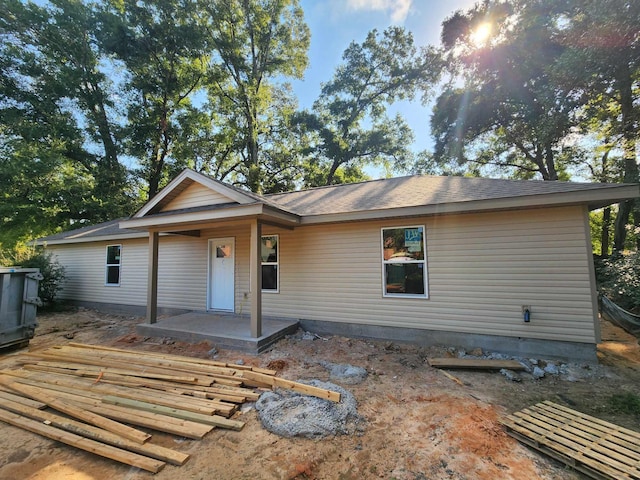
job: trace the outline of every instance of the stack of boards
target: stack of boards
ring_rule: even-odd
[[[147,430],[154,430],[192,439],[200,439],[216,427],[240,431],[245,423],[237,419],[241,404],[258,400],[261,389],[284,388],[336,402],[341,401],[338,393],[279,378],[273,370],[188,357],[72,343],[38,352],[17,355],[17,363],[21,368],[0,370],[0,421],[111,459],[155,473],[167,464],[182,465],[190,458],[187,454],[154,444]]]

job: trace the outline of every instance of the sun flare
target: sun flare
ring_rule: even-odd
[[[474,29],[470,35],[470,40],[473,45],[478,48],[484,46],[487,42],[491,36],[492,30],[491,24],[487,23],[481,23]]]

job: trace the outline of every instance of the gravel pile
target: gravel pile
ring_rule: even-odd
[[[263,426],[270,432],[285,437],[301,437],[313,439],[319,439],[337,435],[346,435],[361,432],[363,419],[358,415],[356,400],[352,394],[340,386],[327,382],[315,380],[301,382],[312,386],[341,393],[341,402],[336,402],[302,394],[289,390],[280,389],[272,392],[266,392],[261,395],[255,406]]]

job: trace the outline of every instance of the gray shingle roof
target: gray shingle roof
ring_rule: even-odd
[[[239,190],[258,203],[263,203],[302,217],[326,216],[364,212],[419,207],[461,205],[463,211],[465,202],[481,202],[505,199],[521,199],[520,205],[536,204],[536,198],[567,194],[587,193],[594,198],[603,192],[610,192],[595,200],[588,198],[589,206],[594,207],[609,204],[619,198],[629,198],[629,186],[638,190],[638,185],[578,183],[574,182],[527,181],[461,177],[446,177],[418,175],[314,188],[306,190],[261,196]],[[60,233],[39,239],[38,243],[53,242],[82,241],[102,237],[118,238],[127,235],[143,235],[143,231],[119,228],[119,222],[126,219],[122,218],[100,224]],[[188,210],[193,211],[217,210],[238,205],[230,203],[151,214],[155,217],[165,217]],[[617,196],[620,188],[626,188],[626,195]],[[588,203],[583,198],[582,203]]]
[[[376,210],[488,200],[585,191],[620,187],[620,184],[601,184],[566,182],[534,181],[520,181],[497,179],[416,175],[412,176],[384,179],[352,184],[347,184],[315,188],[307,190],[269,195],[265,197],[288,211],[302,215],[317,215]]]
[[[128,217],[123,217],[114,220],[69,231],[62,232],[38,239],[38,242],[50,242],[60,240],[65,240],[85,238],[91,238],[116,235],[130,235],[140,234],[141,232],[136,230],[119,228],[119,223]]]

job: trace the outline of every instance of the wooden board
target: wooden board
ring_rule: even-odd
[[[508,416],[501,421],[510,435],[524,443],[558,460],[593,478],[601,480],[640,479],[640,433],[616,425],[551,402],[546,401]]]
[[[515,360],[472,359],[463,358],[429,358],[428,361],[431,366],[437,368],[460,369],[470,369],[493,370],[507,369],[512,370],[525,370],[525,367],[519,362]]]
[[[26,418],[20,415],[0,409],[0,420],[11,425],[30,431],[89,452],[155,473],[159,472],[165,465],[165,462],[149,458],[145,456],[108,445],[103,444],[40,422]]]
[[[53,426],[91,439],[153,458],[177,465],[183,465],[188,459],[190,455],[157,445],[149,443],[141,444],[133,442],[111,432],[61,416],[49,411],[44,411],[10,400],[0,399],[0,408]]]
[[[336,402],[340,402],[340,393],[296,382],[251,371],[241,372],[242,378],[253,381],[265,386],[277,387],[287,389],[293,390],[297,392]]]

